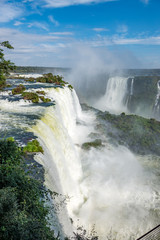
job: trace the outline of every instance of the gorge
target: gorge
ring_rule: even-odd
[[[45,171],[45,186],[56,194],[55,198],[51,199],[49,204],[61,205],[60,210],[51,212],[50,221],[55,232],[62,239],[75,237],[73,232],[77,232],[77,229],[86,229],[86,239],[93,239],[94,236],[101,240],[132,240],[139,237],[149,230],[159,224],[159,217],[160,211],[159,204],[160,198],[159,194],[160,168],[160,156],[158,151],[147,151],[149,145],[143,146],[143,151],[136,150],[127,138],[127,134],[122,136],[125,130],[126,120],[131,113],[143,116],[142,119],[134,115],[136,120],[136,125],[125,131],[130,131],[134,133],[135,140],[140,134],[143,138],[144,126],[150,124],[148,128],[153,127],[156,134],[155,139],[158,143],[160,130],[159,115],[159,105],[160,101],[159,86],[159,77],[142,77],[136,76],[132,77],[112,76],[107,79],[105,94],[100,96],[98,100],[92,102],[92,108],[86,104],[80,104],[78,97],[74,89],[70,89],[67,85],[62,87],[51,83],[27,82],[22,79],[8,79],[8,84],[13,84],[0,93],[0,115],[1,137],[14,137],[17,142],[22,146],[32,139],[37,138],[44,151],[35,155],[35,161],[42,165]],[[45,97],[50,99],[51,101],[47,103],[40,101],[36,104],[22,98],[21,95],[12,95],[11,90],[20,84],[23,84],[28,92],[45,92]],[[156,118],[157,120],[150,122],[149,118]],[[82,146],[89,143],[89,147],[85,148]],[[120,121],[122,128],[116,123]],[[140,142],[139,149],[142,148],[142,142]],[[144,116],[149,119],[144,120]]]

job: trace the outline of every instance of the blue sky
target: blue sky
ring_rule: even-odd
[[[9,40],[14,47],[14,51],[6,51],[6,56],[19,65],[53,66],[60,67],[70,67],[76,61],[78,61],[79,55],[85,55],[88,51],[88,62],[90,52],[92,51],[105,62],[105,58],[109,63],[109,59],[116,62],[117,66],[122,67],[160,68],[160,0],[0,0],[0,41]]]

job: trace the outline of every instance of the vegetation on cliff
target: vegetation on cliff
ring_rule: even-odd
[[[27,152],[32,153],[39,152],[43,153],[44,152],[42,147],[40,146],[39,142],[35,139],[27,143],[27,145],[23,148],[23,152],[26,153]]]
[[[64,80],[63,82],[63,77],[58,75],[54,75],[51,73],[46,73],[48,74],[43,74],[43,76],[41,77],[36,78],[37,83],[38,82],[47,83],[55,83],[57,85],[65,86],[66,82]]]
[[[51,102],[51,100],[52,99],[46,98],[43,96],[40,95],[45,95],[45,92],[43,91],[29,92],[25,92],[26,88],[21,84],[16,87],[12,89],[12,94],[15,95],[21,94],[21,96],[22,96],[24,100],[32,101],[32,103],[38,103],[39,101],[40,100],[45,103]]]
[[[98,119],[100,120],[101,124],[97,125],[97,129],[98,129],[109,136],[112,141],[113,139],[120,144],[124,145],[128,147],[133,151],[140,154],[151,154],[160,155],[160,122],[155,120],[156,119],[148,119],[135,115],[125,115],[125,113],[120,114],[122,115],[117,115],[111,114],[108,112],[99,112],[97,115]]]
[[[82,148],[85,150],[88,150],[93,147],[94,148],[99,148],[103,146],[102,141],[101,139],[95,139],[95,140],[90,142],[86,142],[82,144]]]
[[[42,91],[39,90],[35,92],[38,94],[45,95],[45,92],[43,91]]]
[[[63,76],[55,75],[54,75],[51,73],[46,73],[48,74],[43,74],[41,77],[35,78],[32,77],[26,78],[19,76],[14,76],[14,75],[10,78],[17,79],[24,79],[25,81],[32,82],[49,83],[51,83],[55,85],[55,87],[62,87],[62,88],[66,86],[71,90],[73,90],[73,86],[67,82],[63,80]],[[37,92],[39,94],[44,94],[42,95],[46,94],[42,91],[39,91],[39,93]]]
[[[21,147],[20,149],[16,143],[16,142],[8,140],[1,140],[0,143],[0,220],[0,240],[11,240],[9,239],[17,240],[23,239],[24,240],[55,240],[54,232],[50,230],[48,220],[49,209],[44,205],[44,198],[46,194],[45,189],[41,187],[41,183],[32,177],[28,175],[27,170],[27,166],[23,164]]]
[[[39,97],[36,93],[32,92],[24,92],[23,91],[22,96],[24,99],[25,100],[30,100],[34,103],[38,103],[39,101]]]
[[[38,98],[42,99],[40,100],[46,103],[51,102],[51,99],[47,98],[43,97],[45,96],[41,96]]]

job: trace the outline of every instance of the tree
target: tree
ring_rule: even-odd
[[[9,42],[7,41],[3,41],[5,42],[0,42],[0,86],[0,90],[4,88],[6,85],[6,76],[9,75],[9,71],[12,70],[14,70],[15,66],[14,63],[13,63],[9,60],[5,60],[3,51],[4,51],[1,47],[4,47],[9,49],[13,49],[13,48]]]
[[[45,205],[45,197],[48,192],[42,187],[41,182],[33,178],[33,176],[29,175],[28,169],[23,160],[23,153],[21,149],[17,144],[17,143],[11,139],[5,140],[0,140],[0,239],[3,240],[59,240],[54,237],[54,232],[50,229],[50,225],[48,221],[50,208]]]

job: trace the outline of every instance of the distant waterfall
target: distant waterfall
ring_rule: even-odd
[[[119,113],[123,111],[127,111],[127,108],[125,102],[125,98],[127,91],[127,83],[128,78],[120,77],[110,77],[107,83],[106,91],[105,95],[98,100],[94,105],[97,108],[103,111],[107,110],[112,112]]]
[[[133,89],[134,83],[134,78],[132,78],[131,81],[131,87],[130,94],[132,97],[133,93]]]
[[[160,110],[160,79],[157,83],[157,91],[158,89],[157,93],[154,107],[154,114],[157,118],[157,115],[159,118]]]

